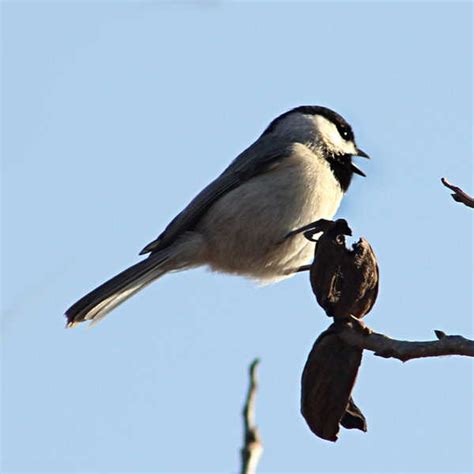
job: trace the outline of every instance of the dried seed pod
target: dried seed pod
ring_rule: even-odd
[[[346,248],[345,236],[353,234],[344,218],[334,221],[320,220],[304,228],[306,237],[312,240],[315,233],[323,232],[316,244],[314,261],[310,269],[310,275],[311,285],[318,302],[323,308],[328,316],[335,318],[353,316],[357,318],[363,318],[372,308],[378,295],[379,272],[375,253],[366,239],[362,238],[352,246],[351,250]]]
[[[370,331],[356,319],[363,318],[372,308],[378,295],[379,273],[376,257],[369,243],[362,237],[350,250],[346,248],[345,235],[352,235],[352,231],[345,220],[341,219],[336,221],[320,220],[291,233],[303,232],[308,239],[315,240],[314,235],[323,232],[316,244],[314,261],[310,267],[310,280],[313,291],[319,304],[335,322],[318,337],[308,357],[302,376],[301,399],[301,412],[311,430],[318,436],[327,440],[336,441],[340,426],[350,429],[368,430],[365,417],[355,404],[351,396],[361,361],[363,351],[346,343],[338,337],[338,330],[348,325],[355,330]]]
[[[340,424],[347,429],[355,428],[366,432],[367,427],[365,418],[352,399],[351,394],[362,358],[362,350],[351,346],[343,342],[337,335],[337,329],[340,324],[351,324],[343,321],[333,324],[318,337],[309,355],[303,371],[301,386],[301,412],[311,430],[319,437],[331,441],[337,441]]]

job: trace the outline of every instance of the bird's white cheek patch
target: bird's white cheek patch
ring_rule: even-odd
[[[344,154],[349,154],[353,155],[356,154],[356,150],[354,144],[343,139],[340,134],[336,126],[331,122],[324,117],[317,115],[315,119],[316,119],[318,128],[321,135],[324,141],[334,152]]]

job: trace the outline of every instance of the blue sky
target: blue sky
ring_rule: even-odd
[[[453,201],[438,180],[444,176],[472,193],[472,3],[359,3],[281,3],[39,2],[2,2],[2,470],[10,472],[237,472],[241,442],[241,413],[248,363],[258,355],[261,359],[257,417],[265,448],[259,472],[470,472],[472,468],[472,362],[454,357],[402,363],[365,354],[354,395],[368,419],[369,433],[344,431],[335,445],[313,437],[299,413],[299,385],[302,368],[313,341],[330,322],[316,304],[305,275],[262,289],[243,279],[196,270],[167,276],[126,303],[95,328],[64,329],[63,311],[82,294],[136,260],[140,249],[157,235],[184,205],[262,132],[273,117],[299,104],[321,104],[337,110],[352,123],[359,145],[374,158],[363,165],[368,178],[356,177],[337,215],[348,219],[356,235],[368,237],[378,256],[382,275],[379,300],[366,322],[374,329],[399,338],[432,339],[434,329],[472,337],[472,212]]]

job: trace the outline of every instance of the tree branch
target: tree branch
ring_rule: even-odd
[[[452,184],[444,178],[441,179],[442,184],[454,192],[451,195],[455,201],[462,203],[471,208],[474,208],[474,198],[466,193],[460,188]]]
[[[338,332],[339,337],[349,344],[356,347],[372,351],[378,356],[386,358],[395,358],[405,362],[412,359],[450,355],[457,355],[474,357],[474,341],[458,335],[447,335],[441,331],[434,331],[438,340],[428,341],[405,341],[392,339],[385,335],[367,331],[365,332],[347,325],[344,325]]]
[[[255,404],[257,388],[257,367],[259,363],[259,359],[255,359],[250,365],[249,370],[249,376],[250,380],[246,400],[243,411],[244,429],[244,444],[241,450],[241,457],[242,461],[241,474],[255,474],[259,460],[263,451],[263,447],[261,441],[255,422]]]

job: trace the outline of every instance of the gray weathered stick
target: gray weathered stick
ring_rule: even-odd
[[[382,334],[372,332],[366,335],[362,331],[346,326],[337,333],[347,343],[360,348],[372,351],[378,356],[386,358],[395,358],[404,362],[412,359],[450,355],[457,355],[474,357],[474,341],[458,335],[447,335],[441,331],[435,331],[438,340],[428,341],[405,341],[392,339]]]
[[[255,406],[257,387],[257,367],[260,361],[256,358],[251,364],[249,368],[249,376],[250,380],[246,400],[243,411],[244,431],[244,443],[241,452],[242,465],[241,470],[241,474],[255,474],[259,460],[263,451],[263,447],[261,441],[255,422]]]
[[[460,188],[452,184],[447,180],[445,178],[441,178],[441,183],[448,188],[453,191],[452,196],[455,201],[462,203],[471,208],[474,208],[474,198],[469,195]]]

